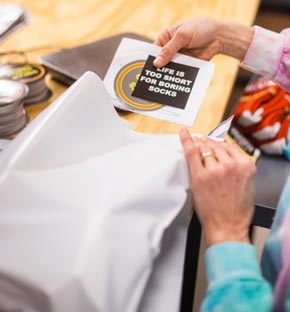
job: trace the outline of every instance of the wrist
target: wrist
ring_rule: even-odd
[[[230,21],[223,21],[220,27],[220,31],[218,35],[220,44],[220,53],[233,57],[241,61],[243,60],[249,48],[254,36],[254,29],[243,24]]]
[[[235,242],[246,243],[250,243],[249,232],[248,227],[247,229],[238,231],[234,229],[227,231],[210,231],[204,230],[204,234],[205,240],[207,247],[211,247],[211,246],[227,242]]]

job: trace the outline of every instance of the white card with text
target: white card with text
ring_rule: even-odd
[[[104,79],[104,83],[116,108],[142,114],[151,117],[187,126],[192,126],[194,122],[207,90],[213,75],[215,64],[177,53],[167,65],[161,68],[157,68],[153,65],[153,61],[158,54],[161,48],[153,44],[133,39],[123,38],[116,52],[110,67]]]

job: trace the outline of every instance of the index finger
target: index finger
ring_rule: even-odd
[[[165,66],[180,49],[184,47],[184,43],[181,37],[174,34],[174,35],[162,48],[159,54],[155,60],[154,61],[154,66],[159,67]]]
[[[154,42],[154,44],[159,46],[162,47],[172,38],[171,33],[169,27],[168,27],[164,29],[163,29],[159,35],[157,37]]]
[[[181,25],[181,21],[180,23],[178,23],[173,26],[169,26],[165,28],[161,31],[157,37],[154,42],[154,44],[159,46],[162,47],[168,42],[170,41],[173,36],[175,29]]]
[[[184,151],[187,162],[189,166],[190,173],[193,173],[198,170],[204,170],[203,166],[198,145],[195,144],[188,130],[183,128],[180,132],[180,138]]]

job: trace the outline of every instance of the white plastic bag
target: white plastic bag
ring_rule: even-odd
[[[187,168],[178,135],[146,135],[133,132],[127,123],[118,117],[100,79],[95,74],[88,72],[83,76],[58,100],[50,106],[17,137],[0,155],[0,310],[23,311],[88,312],[92,311],[119,312],[142,311],[178,311],[180,299],[186,235],[190,204],[186,204],[188,183]]]

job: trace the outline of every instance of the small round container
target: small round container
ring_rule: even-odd
[[[23,101],[29,92],[26,84],[20,82],[7,79],[0,79],[0,137],[5,137],[16,133],[22,129],[26,125],[27,121],[27,116],[25,111],[23,107]]]
[[[8,79],[20,82],[25,83],[28,87],[29,92],[24,100],[24,104],[32,104],[41,102],[48,99],[52,94],[49,88],[47,87],[45,82],[46,70],[43,66],[38,64],[22,63],[16,63],[12,64],[5,64],[0,67],[0,78]]]

